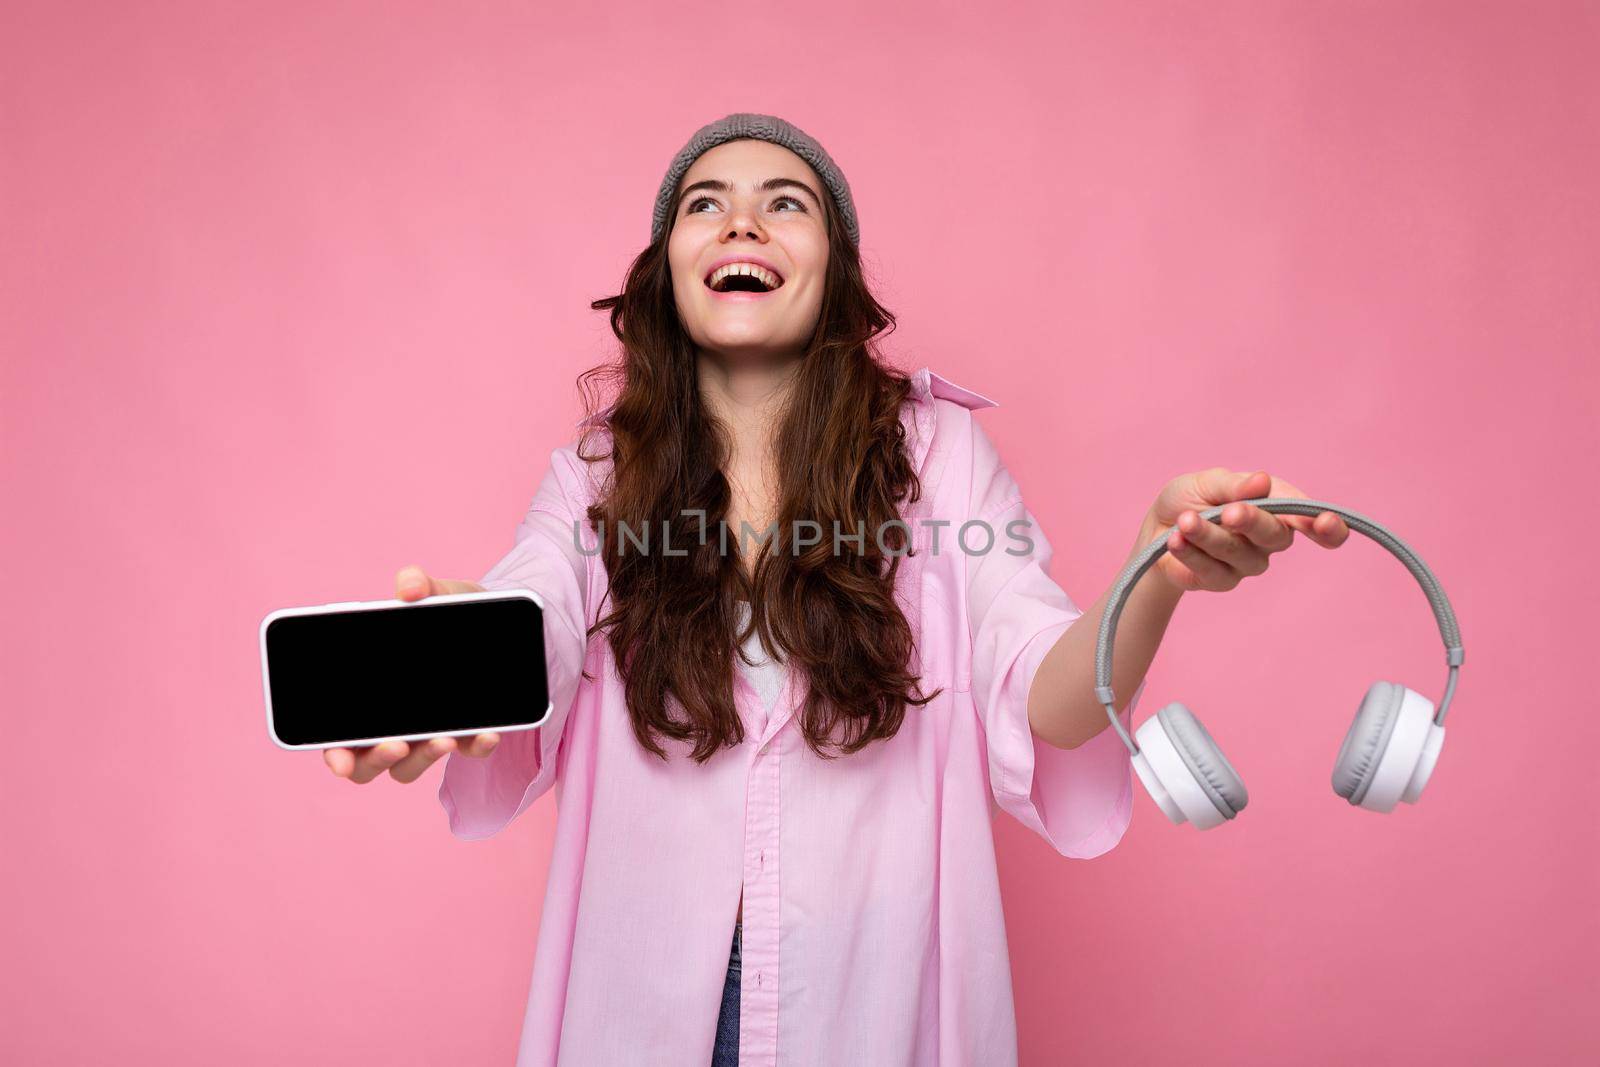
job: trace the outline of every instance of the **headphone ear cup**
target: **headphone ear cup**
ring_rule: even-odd
[[[1372,683],[1337,753],[1332,779],[1333,790],[1352,805],[1379,812],[1390,812],[1401,799],[1415,803],[1433,770],[1442,747],[1444,729],[1433,722],[1434,704],[1421,694],[1397,683],[1379,681]]]
[[[1380,680],[1370,686],[1339,749],[1331,779],[1333,791],[1353,805],[1359,805],[1364,798],[1374,770],[1397,721],[1401,699],[1400,686]]]
[[[1192,822],[1198,829],[1210,829],[1236,817],[1248,802],[1248,793],[1240,776],[1193,713],[1182,704],[1174,701],[1140,726],[1136,738],[1140,751],[1133,763],[1145,787],[1173,823]]]

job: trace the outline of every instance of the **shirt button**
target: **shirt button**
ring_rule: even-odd
[[[758,755],[765,755],[770,745],[770,741],[762,744],[758,751]]]

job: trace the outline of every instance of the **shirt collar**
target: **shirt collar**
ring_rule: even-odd
[[[912,466],[920,475],[923,471],[932,444],[937,416],[935,399],[945,399],[970,410],[979,410],[999,406],[996,401],[960,386],[925,367],[912,374],[911,403],[903,408],[901,416],[910,438]]]

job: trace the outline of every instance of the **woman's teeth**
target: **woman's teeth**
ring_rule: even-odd
[[[706,284],[715,291],[724,292],[735,290],[767,292],[774,290],[782,285],[782,280],[773,273],[753,264],[743,263],[736,263],[720,267],[707,278]],[[750,283],[734,282],[734,278],[749,279]]]

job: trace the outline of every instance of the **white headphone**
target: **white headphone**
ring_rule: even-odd
[[[1443,637],[1449,672],[1445,692],[1436,712],[1428,698],[1400,684],[1378,680],[1371,685],[1338,752],[1331,780],[1334,792],[1355,807],[1389,813],[1400,800],[1416,804],[1438,760],[1444,739],[1444,717],[1453,696],[1464,655],[1455,616],[1442,590],[1425,564],[1402,540],[1376,522],[1335,504],[1296,498],[1263,498],[1244,501],[1268,512],[1315,516],[1327,510],[1343,517],[1351,529],[1378,542],[1406,565],[1427,595]],[[1198,719],[1182,703],[1172,702],[1136,729],[1137,746],[1116,717],[1111,679],[1115,628],[1124,603],[1137,581],[1165,550],[1170,528],[1127,565],[1114,586],[1099,629],[1096,656],[1096,696],[1105,707],[1111,723],[1131,753],[1133,765],[1147,792],[1173,823],[1189,822],[1204,831],[1234,819],[1249,801],[1244,783]],[[1225,504],[1198,513],[1203,521],[1219,521]]]

